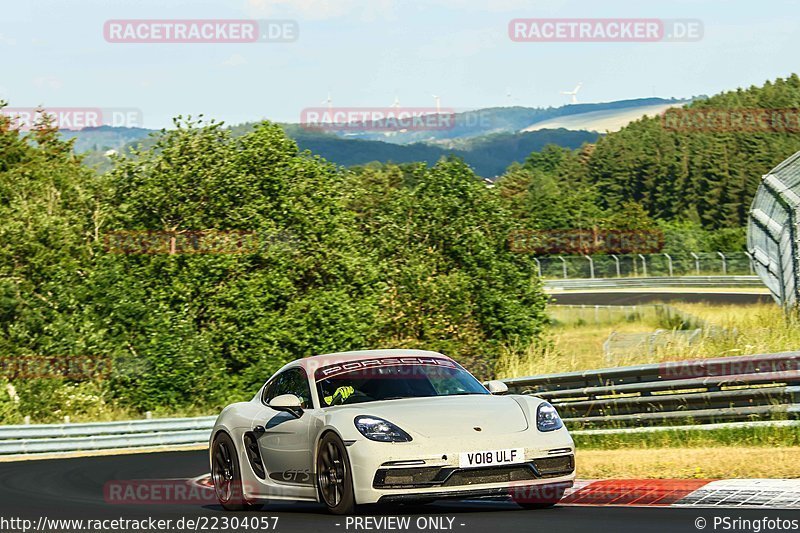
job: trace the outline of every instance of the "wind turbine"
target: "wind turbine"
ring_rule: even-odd
[[[560,95],[561,94],[571,96],[571,104],[576,104],[578,103],[577,99],[577,95],[582,85],[582,82],[579,82],[576,86],[572,91],[561,91]]]
[[[436,95],[432,95],[435,101],[436,109],[437,114],[440,114],[441,109],[440,102],[440,96]]]
[[[333,105],[332,106],[333,102],[330,92],[329,92],[327,96],[326,100],[323,101],[322,104],[327,104],[328,112],[328,117],[330,122],[333,122],[333,111],[332,113]]]

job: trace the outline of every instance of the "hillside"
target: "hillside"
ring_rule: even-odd
[[[566,115],[538,122],[522,130],[525,131],[536,131],[544,129],[557,129],[561,128],[572,130],[594,131],[603,133],[617,131],[644,116],[656,117],[671,108],[678,107],[688,103],[688,101],[677,101],[673,103],[661,103],[649,105],[593,111],[578,114]]]
[[[309,130],[297,124],[282,124],[283,130],[302,147],[343,166],[360,165],[374,161],[400,163],[422,161],[431,164],[448,155],[462,157],[480,176],[491,177],[502,174],[511,163],[524,161],[528,154],[551,144],[573,149],[597,140],[600,132],[617,129],[628,122],[684,102],[676,99],[644,98],[601,103],[578,104],[544,108],[502,107],[479,109],[455,114],[455,127],[446,130],[393,132],[322,132]],[[111,160],[103,154],[109,150],[123,151],[128,147],[140,144],[155,130],[104,126],[76,131],[61,131],[62,137],[75,140],[75,151],[85,154],[86,164],[102,171],[111,169]],[[253,130],[255,123],[243,123],[230,128],[236,136]]]
[[[697,223],[708,229],[738,228],[745,224],[749,207],[762,175],[800,149],[800,137],[795,129],[748,131],[719,128],[711,129],[666,127],[659,117],[638,120],[616,132],[601,137],[596,144],[578,153],[535,159],[527,170],[507,176],[505,187],[520,205],[527,205],[542,189],[542,180],[557,182],[561,191],[587,188],[591,195],[583,207],[589,212],[597,206],[602,209],[618,209],[634,201],[645,214],[655,219]],[[787,78],[768,81],[762,86],[738,89],[693,102],[686,108],[689,113],[706,110],[776,109],[790,110],[800,108],[800,78],[794,73]]]
[[[546,130],[522,133],[503,133],[461,140],[452,143],[453,147],[423,143],[401,145],[380,141],[341,138],[331,134],[312,131],[293,125],[281,125],[287,135],[295,140],[301,149],[309,151],[339,165],[346,166],[361,165],[371,162],[391,162],[395,163],[424,162],[432,165],[442,158],[451,155],[459,156],[472,167],[477,174],[483,177],[493,177],[503,173],[510,164],[523,161],[533,151],[538,151],[550,143],[572,149],[597,140],[598,134],[591,132],[560,130]],[[61,132],[64,138],[76,137],[76,151],[83,153],[87,164],[103,172],[111,168],[111,160],[102,154],[109,149],[123,151],[129,147],[142,144],[146,146],[152,143],[147,137],[153,130],[103,127],[77,132]],[[249,123],[231,127],[232,133],[237,136],[253,131],[254,124]]]
[[[307,150],[328,160],[344,166],[360,165],[374,161],[399,163],[422,162],[433,164],[444,156],[453,155],[461,158],[472,167],[476,174],[485,177],[492,177],[503,173],[510,164],[523,161],[532,152],[541,150],[549,144],[575,149],[586,143],[591,143],[597,140],[598,134],[590,132],[578,132],[561,129],[521,133],[504,133],[475,138],[460,144],[458,148],[448,148],[422,143],[400,145],[379,141],[343,139],[328,135],[299,132],[287,133],[296,140],[301,149]]]

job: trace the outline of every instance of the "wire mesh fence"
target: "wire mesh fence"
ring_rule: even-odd
[[[687,252],[669,254],[665,253],[655,254],[542,256],[534,258],[539,277],[554,279],[589,278],[640,277],[702,276],[707,275],[754,275],[753,259],[748,252]]]

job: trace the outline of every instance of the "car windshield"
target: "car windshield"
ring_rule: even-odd
[[[468,372],[453,362],[442,359],[432,359],[428,362],[404,363],[394,359],[387,363],[380,360],[360,361],[349,364],[327,366],[316,371],[315,376],[320,400],[322,407],[407,398],[450,396],[472,394],[490,394],[487,390]]]

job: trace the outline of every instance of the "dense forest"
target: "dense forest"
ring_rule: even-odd
[[[530,254],[512,253],[508,245],[509,232],[522,228],[663,229],[669,247],[688,243],[696,250],[734,250],[743,247],[745,213],[762,174],[800,148],[800,140],[790,133],[680,132],[665,129],[660,119],[645,119],[575,150],[549,145],[509,168],[492,189],[460,158],[442,158],[438,163],[370,164],[345,169],[299,147],[280,126],[266,122],[237,133],[218,123],[176,118],[175,127],[153,136],[145,146],[117,159],[110,172],[94,172],[45,119],[26,136],[0,116],[0,363],[27,357],[103,356],[114,362],[110,372],[87,379],[23,379],[7,373],[0,377],[0,422],[20,422],[26,414],[36,421],[52,421],[64,416],[112,417],[121,412],[209,412],[236,399],[245,398],[277,368],[295,358],[333,351],[380,347],[423,347],[451,354],[480,377],[490,377],[500,352],[522,350],[538,339],[546,324],[545,299]],[[107,237],[115,232],[159,231],[179,236],[200,230],[251,232],[259,245],[237,253],[120,253],[108,247]],[[726,93],[692,104],[692,108],[800,107],[800,79],[796,75],[760,87]]]
[[[800,131],[789,129],[773,131],[686,131],[665,127],[662,117],[641,119],[576,151],[566,151],[551,147],[542,153],[533,154],[524,164],[512,166],[499,183],[504,196],[515,205],[518,216],[531,218],[530,223],[574,227],[604,223],[602,212],[614,213],[635,203],[650,219],[686,223],[710,230],[740,228],[745,224],[749,207],[762,175],[800,149]],[[763,86],[735,90],[693,102],[686,109],[759,109],[800,110],[800,78],[793,73],[789,78],[766,82]],[[563,213],[541,217],[542,209]]]

